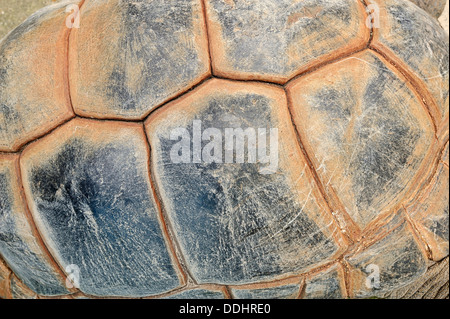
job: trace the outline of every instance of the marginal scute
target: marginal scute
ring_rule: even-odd
[[[24,188],[32,214],[47,246],[63,269],[74,276],[78,276],[80,289],[84,293],[100,296],[126,296],[137,297],[164,293],[179,286],[180,280],[170,254],[159,216],[157,205],[151,189],[148,168],[148,150],[142,124],[75,119],[25,149],[21,159]]]
[[[440,164],[436,172],[434,177],[426,188],[422,190],[422,194],[409,206],[406,209],[424,240],[431,251],[433,260],[439,261],[449,255],[449,170],[448,166],[444,164]]]
[[[288,273],[300,272],[330,259],[341,250],[337,244],[342,241],[328,211],[315,186],[306,164],[302,159],[287,109],[284,91],[277,87],[265,84],[243,83],[221,80],[210,80],[195,90],[152,114],[145,124],[152,149],[152,167],[162,200],[191,273],[198,283],[242,284],[275,278]],[[266,139],[266,151],[279,160],[271,170],[271,174],[262,174],[269,164],[263,159],[249,162],[247,154],[244,163],[224,163],[226,129],[243,130],[263,128],[267,131],[260,136],[254,146],[261,144],[261,136]],[[214,152],[220,153],[219,162],[200,161],[196,164],[192,155],[199,148],[184,151],[188,159],[187,163],[175,163],[172,154],[179,138],[171,135],[181,128],[189,138],[186,145],[194,145],[193,121],[199,121],[204,132],[211,127],[219,131],[218,139],[221,143]],[[278,128],[278,148],[269,150],[269,146],[277,142],[268,138],[272,128]],[[209,136],[198,145],[205,147],[212,142]]]
[[[443,12],[445,8],[446,2],[446,0],[409,0],[411,1],[419,7],[421,8],[436,18],[439,18]]]
[[[39,243],[39,239],[34,234],[29,220],[26,216],[26,204],[21,195],[21,187],[18,182],[20,178],[18,170],[17,171],[19,155],[12,155],[8,156],[0,156],[0,254],[5,260],[14,273],[32,290],[41,295],[61,295],[69,293],[65,286],[65,280],[58,271],[43,248]]]
[[[255,289],[232,289],[232,293],[235,298],[240,299],[296,299],[299,294],[300,284],[289,284],[287,285],[278,286],[272,287],[261,288]]]
[[[295,75],[323,61],[332,59],[337,56],[363,48],[368,42],[370,30],[364,24],[365,18],[364,7],[360,1],[347,1],[312,0],[302,1],[280,0],[275,1],[267,0],[236,1],[231,0],[206,0],[208,27],[210,38],[213,69],[215,74],[238,79],[255,79],[283,83]]]
[[[350,284],[354,294],[352,297],[360,298],[375,297],[381,297],[387,292],[391,291],[396,288],[409,284],[421,277],[427,271],[427,264],[423,253],[419,247],[409,226],[404,222],[387,236],[363,251],[346,258],[349,264]]]
[[[0,151],[16,151],[24,144],[43,134],[73,116],[66,86],[67,81],[64,74],[67,55],[66,48],[67,48],[66,37],[68,30],[64,22],[66,18],[65,7],[73,2],[64,1],[38,11],[6,36],[0,43]]]
[[[303,142],[326,188],[332,187],[339,197],[351,218],[363,229],[378,216],[393,208],[410,187],[414,178],[420,171],[424,159],[428,158],[434,135],[432,123],[428,114],[410,87],[400,78],[375,54],[365,51],[328,66],[295,81],[287,87],[292,106],[293,118]]]
[[[443,299],[448,299],[449,293],[449,257],[447,256],[444,260],[435,263],[428,267],[428,269],[425,275],[419,278],[411,284],[397,288],[387,293],[383,298],[388,299],[417,299],[428,299],[432,300]]]
[[[375,0],[380,9],[380,28],[375,30],[375,36],[372,45],[376,48],[380,49],[393,57],[397,56],[401,60],[396,63],[401,63],[413,73],[423,84],[430,93],[437,104],[442,117],[448,114],[449,106],[449,42],[447,34],[435,19],[431,19],[430,16],[421,10],[417,10],[417,7],[408,0],[387,0],[381,1]],[[440,117],[435,119],[440,122]]]
[[[85,3],[81,9],[81,27],[72,31],[70,42],[70,76],[71,91],[75,112],[82,115],[100,118],[141,119],[153,109],[186,90],[209,75],[209,59],[206,32],[200,0],[183,0],[105,1],[92,0]]]
[[[341,299],[345,297],[344,290],[344,279],[342,271],[336,264],[328,269],[310,278],[305,281],[305,285],[303,299]]]

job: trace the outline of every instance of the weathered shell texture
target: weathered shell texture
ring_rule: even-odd
[[[403,293],[409,295],[442,296],[447,282],[425,280],[427,273],[439,274],[437,263],[449,257],[448,165],[449,55],[448,37],[435,20],[407,0],[139,0],[73,0],[52,5],[39,11],[0,41],[0,296],[4,298],[87,298],[110,297],[220,298],[352,298],[399,296],[394,292],[419,282],[434,282],[425,294]],[[266,155],[253,162],[249,152],[241,163],[229,147],[214,143],[227,128],[249,134],[248,128],[277,130],[277,165],[270,175]],[[188,139],[187,147],[203,148],[203,158],[214,155],[214,161],[205,161],[195,155],[180,163],[173,160],[173,133],[182,128],[187,132],[203,131],[203,140]],[[258,139],[258,146],[267,151],[269,140]],[[223,164],[222,155],[231,154],[231,161]],[[79,18],[79,28],[69,26]]]
[[[439,18],[443,12],[445,8],[446,4],[446,0],[410,0],[418,6],[423,9],[436,18]]]

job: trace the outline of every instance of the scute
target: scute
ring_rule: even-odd
[[[0,298],[50,298],[139,297],[180,299],[241,298],[247,299],[383,297],[429,278],[432,261],[448,263],[449,242],[449,84],[448,37],[433,18],[406,0],[67,0],[37,12],[0,42]],[[68,5],[81,6],[81,28],[67,28]],[[80,287],[69,288],[64,279],[74,274]],[[436,285],[423,295],[441,295]],[[227,131],[236,137],[227,145]]]
[[[146,126],[153,153],[154,176],[159,187],[162,199],[184,256],[195,279],[198,283],[242,284],[275,278],[283,274],[301,271],[326,261],[340,250],[332,233],[336,229],[308,173],[307,166],[300,156],[293,129],[290,122],[283,90],[266,84],[246,84],[220,80],[211,80],[178,101],[155,113],[147,120]],[[261,174],[260,168],[269,164],[259,163],[226,163],[208,162],[173,163],[170,154],[176,142],[170,138],[172,130],[181,127],[192,133],[193,120],[200,120],[203,129],[215,128],[223,132],[228,128],[279,128],[279,166],[274,174]],[[224,155],[223,143],[218,149]],[[207,145],[203,140],[202,147]]]
[[[86,1],[80,12],[83,26],[72,31],[70,57],[70,81],[75,113],[100,118],[139,119],[145,117],[152,109],[191,87],[209,74],[209,61],[206,34],[200,0],[185,0],[123,1],[115,0],[107,1]]]
[[[65,280],[57,270],[50,260],[48,255],[44,252],[32,230],[32,226],[26,216],[26,212],[27,208],[21,193],[19,181],[20,177],[17,169],[18,165],[18,155],[12,155],[10,156],[0,156],[0,253],[13,271],[26,285],[36,293],[43,295],[51,296],[68,294],[68,290],[65,286]]]
[[[318,274],[311,278],[308,278],[305,282],[304,294],[303,299],[340,299],[344,298],[345,294],[344,289],[344,280],[343,273],[341,269],[338,265],[334,265],[328,269]]]
[[[233,298],[234,297],[237,299],[296,299],[300,292],[300,284],[289,284],[280,286],[254,289],[232,289]]]
[[[409,205],[406,208],[422,237],[426,242],[432,254],[431,258],[437,262],[449,255],[449,167],[443,161],[438,167],[433,178],[423,190],[417,199]],[[448,152],[448,143],[447,150]]]
[[[409,0],[436,18],[439,18],[443,12],[445,8],[446,2],[446,0]]]
[[[157,206],[151,190],[147,166],[148,153],[142,126],[138,124],[99,122],[75,119],[25,150],[21,161],[25,192],[30,201],[30,209],[46,243],[58,262],[65,269],[79,272],[81,289],[84,293],[101,296],[142,296],[162,293],[179,286],[179,279],[164,237],[159,219]]]
[[[408,284],[417,279],[425,273],[427,269],[426,261],[422,252],[415,239],[411,229],[406,222],[404,222],[385,237],[365,250],[354,255],[346,258],[350,266],[350,281],[353,288],[353,297],[359,298],[376,296],[381,297],[386,293],[394,289]]]
[[[69,29],[65,27],[66,12],[64,7],[77,2],[73,1],[64,1],[38,11],[0,41],[0,151],[16,151],[24,144],[43,134],[73,116],[67,91],[64,71],[65,67],[67,52],[66,36]]]
[[[360,1],[339,1],[317,0],[298,1],[282,0],[275,1],[267,0],[253,0],[249,1],[231,0],[206,0],[212,59],[214,73],[220,75],[237,79],[257,79],[281,83],[321,61],[329,59],[345,52],[349,52],[362,48],[367,44],[370,30],[365,25],[364,7]]]
[[[375,54],[368,52],[364,52],[352,56],[293,82],[288,88],[292,105],[293,117],[306,146],[313,155],[313,161],[322,180],[334,189],[350,216],[362,229],[379,215],[397,204],[419,170],[432,145],[434,133],[430,117],[410,87]]]
[[[448,36],[437,21],[421,10],[417,10],[416,6],[409,1],[405,0],[388,0],[382,1],[374,0],[380,7],[380,28],[375,30],[374,40],[372,46],[377,49],[381,49],[393,57],[398,57],[395,62],[409,69],[420,81],[424,83],[426,88],[430,93],[436,104],[442,118],[448,115],[449,105],[449,53]],[[441,120],[439,114],[435,114],[437,123]]]

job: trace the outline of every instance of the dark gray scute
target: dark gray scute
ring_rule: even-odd
[[[23,237],[23,231],[21,223],[24,222],[25,217],[20,221],[13,215],[22,213],[24,217],[25,211],[17,212],[13,211],[16,207],[13,202],[14,201],[10,181],[14,178],[16,178],[10,170],[0,171],[0,254],[5,260],[16,275],[31,289],[35,292],[41,295],[62,295],[67,293],[67,290],[47,261],[43,260],[42,256],[37,255],[37,253]]]
[[[68,142],[47,164],[33,169],[31,175],[31,184],[33,196],[40,215],[49,229],[48,231],[66,267],[72,263],[80,268],[80,289],[85,293],[102,296],[141,296],[162,293],[177,287],[179,282],[168,252],[158,220],[156,206],[151,197],[145,173],[137,171],[138,166],[133,154],[145,151],[132,146],[111,144],[93,150],[81,140],[75,139]]]
[[[173,211],[169,211],[177,236],[194,277],[200,283],[242,284],[273,278],[278,275],[298,271],[326,259],[337,250],[335,243],[325,235],[316,223],[305,213],[303,204],[298,202],[283,173],[262,176],[258,169],[259,164],[246,163],[240,164],[227,164],[211,163],[173,164],[170,157],[170,151],[175,142],[163,136],[168,132],[160,132],[157,137],[161,149],[155,148],[156,156],[158,160],[155,170],[161,175],[161,186],[169,201]],[[204,109],[195,115],[195,119],[202,120],[202,129],[213,127],[222,131],[226,128],[266,128],[277,127],[276,120],[272,118],[267,98],[257,94],[237,94],[232,96],[222,95],[209,98]],[[192,133],[192,123],[186,129]]]

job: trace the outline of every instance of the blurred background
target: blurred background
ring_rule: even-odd
[[[23,21],[30,15],[38,9],[50,4],[60,1],[61,0],[0,0],[0,39],[2,38],[10,31],[18,25]],[[449,0],[447,0],[446,8],[443,14],[439,19],[444,28],[449,34]],[[427,1],[421,0],[413,0],[414,2],[419,3],[427,3]]]
[[[13,29],[22,22],[29,16],[36,11],[41,8],[47,5],[57,2],[57,0],[0,0],[0,39],[4,37],[7,33]]]

